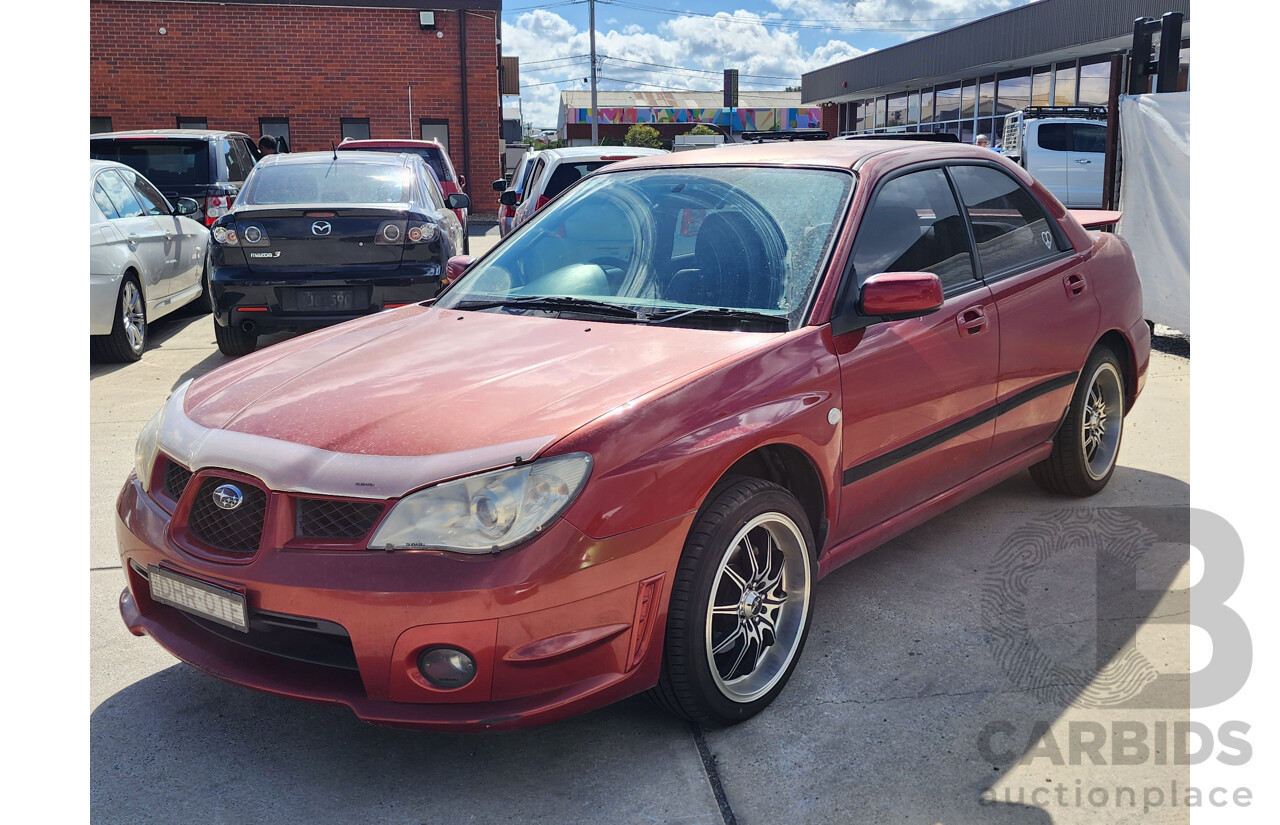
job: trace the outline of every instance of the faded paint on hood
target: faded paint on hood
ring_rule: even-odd
[[[230,364],[194,382],[185,398],[185,413],[201,426],[275,438],[335,452],[395,456],[427,455],[460,451],[536,437],[558,439],[614,408],[733,355],[776,340],[771,333],[739,333],[425,308],[413,305],[275,345]]]

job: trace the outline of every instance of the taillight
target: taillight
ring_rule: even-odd
[[[215,195],[206,197],[204,210],[205,214],[205,221],[206,225],[211,225],[220,217],[226,214],[234,203],[234,197],[229,195]]]
[[[534,210],[535,212],[539,210],[551,200],[546,195],[540,195],[537,200],[535,204]]]
[[[503,206],[503,213],[502,217],[507,218],[514,218],[515,214],[515,209],[510,206]]]

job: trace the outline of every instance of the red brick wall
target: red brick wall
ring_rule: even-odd
[[[498,47],[493,11],[471,11],[466,16],[467,116],[464,124],[458,12],[436,12],[437,28],[444,37],[419,29],[417,10],[91,0],[90,116],[111,116],[113,129],[175,128],[177,116],[206,118],[210,128],[234,130],[259,137],[259,117],[288,117],[293,151],[320,150],[342,139],[340,118],[369,118],[371,138],[419,138],[418,118],[448,119],[450,156],[458,172],[467,176],[472,197],[500,176],[500,108],[497,83]],[[409,84],[412,88],[412,116],[409,110]]]
[[[835,137],[839,135],[841,131],[839,127],[839,107],[834,104],[824,104],[821,108],[821,129],[828,132],[831,137]]]

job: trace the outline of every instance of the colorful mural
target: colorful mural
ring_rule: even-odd
[[[734,131],[768,131],[810,128],[821,128],[821,108],[811,108],[761,109],[729,109],[721,108],[699,109],[643,108],[600,108],[598,123],[607,124],[668,123],[708,123],[730,127]],[[566,110],[565,123],[589,124],[591,120],[589,108],[571,108]]]

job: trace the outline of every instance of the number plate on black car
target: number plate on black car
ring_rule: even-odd
[[[332,289],[328,290],[300,290],[296,291],[297,309],[301,311],[320,311],[349,310],[354,309],[354,297],[352,289]]]
[[[231,590],[213,585],[154,566],[148,566],[148,574],[151,596],[155,600],[244,632],[248,632],[246,595]]]

